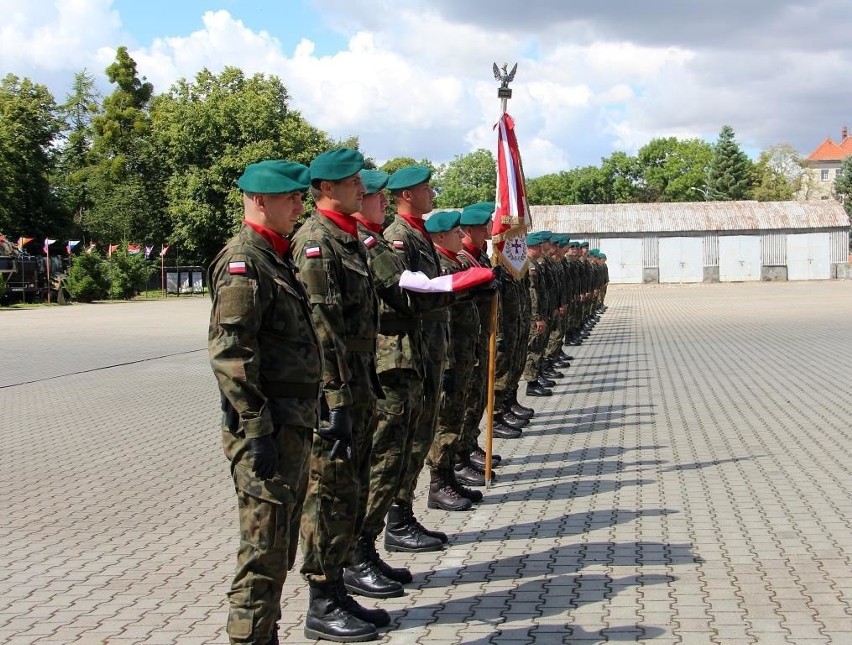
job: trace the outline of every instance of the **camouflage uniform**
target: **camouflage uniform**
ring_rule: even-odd
[[[450,331],[448,349],[448,362],[447,369],[453,371],[453,388],[449,391],[442,388],[438,413],[438,425],[433,442],[426,459],[426,463],[432,471],[448,471],[452,469],[462,444],[462,436],[465,408],[465,386],[470,381],[477,358],[477,348],[480,331],[479,313],[475,301],[471,298],[464,298],[456,301],[450,308]],[[454,257],[450,257],[440,250],[438,254],[442,273],[446,275],[460,271],[465,267]]]
[[[342,449],[331,459],[332,442],[317,438],[311,453],[309,486],[304,508],[301,529],[304,563],[300,572],[308,581],[317,583],[334,582],[341,577],[343,568],[350,563],[356,540],[361,533],[366,509],[376,400],[381,393],[376,372],[375,348],[378,322],[378,304],[363,244],[324,215],[314,212],[295,235],[293,254],[308,293],[325,360],[323,379],[323,411],[339,407],[348,408],[353,425],[353,444],[351,452]]]
[[[553,277],[552,284],[553,289],[552,293],[554,297],[552,305],[555,310],[567,305],[567,282],[562,263],[548,256],[545,260],[548,267],[548,273]],[[550,317],[550,331],[544,355],[549,359],[556,358],[561,352],[564,335],[562,331],[564,316],[557,310]]]
[[[376,427],[373,435],[369,495],[363,532],[372,537],[378,536],[383,527],[384,519],[399,490],[407,456],[410,452],[413,438],[410,425],[418,417],[423,397],[423,376],[424,370],[419,316],[421,312],[441,307],[449,301],[451,296],[413,293],[398,287],[399,277],[405,268],[402,258],[395,253],[392,246],[382,235],[359,225],[359,236],[367,251],[375,287],[380,298],[380,318],[377,348],[377,370],[384,397],[378,401]]]
[[[476,344],[475,365],[468,381],[462,385],[465,389],[464,416],[460,451],[469,453],[477,447],[480,434],[480,424],[487,405],[488,370],[491,317],[491,298],[476,298],[475,302],[479,314],[480,330]],[[466,245],[458,257],[464,268],[492,266],[485,249],[477,250]]]
[[[296,553],[299,520],[306,489],[308,462],[313,431],[317,427],[319,386],[323,371],[322,358],[305,291],[295,276],[295,267],[289,257],[281,258],[260,234],[245,224],[211,263],[208,278],[213,302],[209,330],[209,357],[222,394],[224,417],[222,435],[225,455],[229,460],[238,499],[241,542],[237,558],[237,568],[229,594],[230,607],[227,630],[232,642],[266,642],[272,637],[274,626],[280,615],[280,595],[287,571],[293,566]],[[255,475],[248,444],[251,438],[274,435],[279,457],[277,472],[271,479],[261,480]]]
[[[538,379],[542,355],[545,349],[550,329],[550,316],[553,310],[552,303],[552,289],[551,278],[548,274],[548,267],[541,256],[536,260],[531,260],[528,275],[529,279],[530,311],[530,334],[527,349],[527,354],[523,377],[528,383]],[[544,330],[540,332],[536,330],[534,324],[543,320],[546,324]]]
[[[408,506],[412,504],[418,478],[435,436],[440,388],[447,348],[449,313],[446,306],[421,315],[421,333],[423,353],[423,395],[416,409],[412,410],[411,422],[412,442],[404,467],[397,499]],[[408,270],[422,272],[429,278],[438,277],[441,273],[439,260],[431,239],[426,232],[418,229],[401,216],[396,216],[385,230],[385,238],[391,242],[395,252],[402,260]],[[446,303],[450,303],[455,298],[448,296]]]

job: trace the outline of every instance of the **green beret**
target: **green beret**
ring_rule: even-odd
[[[541,240],[544,242],[550,241],[553,236],[552,232],[548,230],[542,230],[544,231],[539,231],[540,237],[541,235]]]
[[[430,216],[425,222],[425,228],[428,233],[440,233],[449,231],[459,226],[460,224],[461,213],[458,211],[442,211]]]
[[[599,256],[600,259],[604,260],[608,259],[607,258],[606,254],[602,253],[600,253]]]
[[[580,242],[575,240],[570,242],[569,245],[570,248],[580,248]]]
[[[589,246],[589,242],[587,241],[583,241],[579,243],[579,247],[582,248],[588,248]]]
[[[544,241],[541,236],[541,232],[535,232],[527,234],[526,239],[526,243],[528,247],[539,246]]]
[[[280,194],[306,191],[310,185],[309,169],[302,164],[281,160],[267,160],[256,163],[249,164],[237,182],[238,187],[244,192],[262,194]]]
[[[399,169],[390,176],[387,187],[390,191],[397,191],[406,189],[429,181],[431,177],[432,172],[429,167],[420,165],[414,165],[405,167]]]
[[[563,235],[561,236],[560,245],[562,248],[567,247],[570,243],[570,237],[567,235]]]
[[[367,169],[360,172],[360,177],[365,187],[365,195],[371,195],[377,193],[384,189],[388,183],[389,177],[388,173],[378,170]]]
[[[311,181],[320,180],[338,181],[357,174],[364,166],[364,157],[358,150],[342,148],[323,153],[314,159],[310,165],[310,175]]]
[[[494,204],[487,202],[481,202],[467,206],[461,211],[461,225],[465,226],[469,225],[471,226],[484,225],[491,219],[494,211]]]
[[[597,248],[592,248],[589,252],[590,254],[595,255],[597,256],[600,252],[601,251]]]

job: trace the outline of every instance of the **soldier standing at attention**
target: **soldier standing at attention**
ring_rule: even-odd
[[[437,431],[425,462],[430,470],[430,484],[427,504],[429,508],[436,508],[451,511],[470,510],[472,503],[482,501],[482,493],[463,487],[456,479],[455,468],[463,466],[465,461],[460,453],[465,409],[465,386],[470,380],[476,361],[476,350],[480,328],[479,312],[472,298],[458,299],[450,308],[449,342],[447,354],[448,362],[441,381]],[[425,229],[429,233],[438,252],[442,274],[447,275],[464,270],[456,255],[462,248],[462,233],[460,227],[460,213],[456,211],[442,211],[431,216],[425,223]],[[480,482],[470,482],[476,485],[485,485],[484,476]]]
[[[412,411],[410,427],[411,442],[394,500],[388,514],[384,546],[391,551],[419,552],[435,550],[435,538],[445,544],[449,539],[444,532],[426,530],[414,516],[412,506],[417,481],[435,435],[440,389],[446,355],[449,314],[446,307],[422,314],[420,326],[423,352],[423,395],[416,410]],[[402,168],[392,174],[387,186],[397,207],[397,215],[385,230],[385,235],[407,270],[423,272],[430,279],[441,275],[439,259],[431,239],[425,228],[423,216],[431,212],[435,194],[430,185],[431,169],[426,166],[415,165]],[[449,296],[446,304],[453,302],[455,296]]]
[[[310,600],[306,619],[305,636],[343,642],[377,639],[375,627],[389,624],[388,612],[363,608],[348,595],[343,580],[343,568],[351,564],[365,516],[376,400],[381,393],[375,369],[375,349],[378,321],[378,305],[364,247],[359,239],[354,214],[360,211],[364,188],[359,175],[365,161],[357,150],[339,149],[320,154],[310,165],[311,191],[317,208],[294,236],[294,257],[309,295],[313,319],[325,359],[321,405],[321,422],[311,451],[309,484],[302,517],[301,532],[304,561],[301,572],[310,586]]]
[[[476,363],[473,374],[465,384],[465,412],[461,451],[463,462],[456,470],[456,477],[462,484],[479,485],[484,482],[485,452],[479,445],[480,425],[487,403],[487,397],[491,304],[491,298],[477,298],[476,303],[480,318],[480,331],[476,349]],[[463,234],[461,250],[457,256],[464,267],[490,267],[492,262],[488,259],[486,240],[490,238],[492,217],[495,207],[493,202],[479,202],[465,207],[462,211],[460,222]],[[500,455],[492,454],[492,467],[498,466],[501,460]]]
[[[527,381],[526,394],[530,396],[550,396],[554,393],[549,388],[548,381],[541,378],[541,359],[548,337],[548,320],[553,311],[548,290],[549,285],[545,278],[546,269],[544,265],[542,245],[544,241],[540,231],[527,235],[528,254],[530,261],[528,276],[531,302],[530,317],[530,335],[528,343],[527,356],[523,378]]]
[[[422,403],[423,391],[423,363],[419,324],[419,314],[436,306],[441,307],[448,299],[446,295],[420,294],[399,288],[399,278],[406,267],[381,233],[388,203],[384,190],[390,176],[381,170],[364,170],[360,173],[365,190],[361,211],[357,216],[359,237],[367,251],[374,284],[380,299],[380,317],[377,347],[377,369],[384,396],[377,404],[377,422],[373,437],[369,493],[365,521],[353,564],[344,575],[349,576],[353,571],[372,572],[376,570],[389,581],[384,582],[373,573],[372,591],[382,592],[392,588],[391,583],[398,585],[413,581],[409,569],[392,567],[381,559],[376,550],[375,541],[384,526],[384,520],[399,489],[405,458],[410,449],[412,416]],[[423,536],[424,542],[414,544],[422,550],[442,550],[443,542],[435,537]]]
[[[309,171],[304,165],[280,160],[271,160],[248,165],[240,179],[245,218],[241,228],[210,264],[208,280],[211,289],[212,307],[209,331],[209,358],[220,388],[223,412],[222,440],[237,493],[241,541],[237,557],[237,569],[230,590],[227,630],[231,643],[276,644],[282,586],[295,558],[299,523],[307,482],[310,449],[319,414],[318,397],[324,362],[306,294],[295,273],[286,238],[303,211],[302,198],[309,185]]]

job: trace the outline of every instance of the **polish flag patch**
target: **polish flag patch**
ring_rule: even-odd
[[[312,247],[305,247],[305,256],[308,258],[316,258],[321,257],[321,248],[317,246]]]
[[[402,240],[394,240],[393,242],[393,246],[395,249],[402,250],[405,248],[404,241]]]
[[[246,265],[245,261],[233,261],[228,263],[228,268],[229,274],[246,274]]]
[[[369,236],[364,240],[364,244],[366,248],[371,248],[376,244],[376,240],[374,236]]]

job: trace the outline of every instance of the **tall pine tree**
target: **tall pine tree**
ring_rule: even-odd
[[[735,139],[733,128],[726,124],[721,131],[713,152],[708,174],[708,190],[710,199],[722,201],[743,200],[750,198],[754,178],[753,163],[740,148]]]

